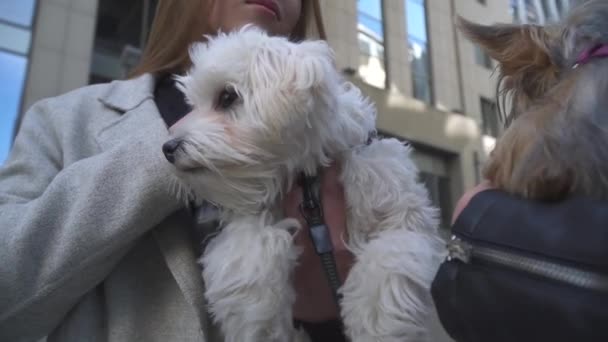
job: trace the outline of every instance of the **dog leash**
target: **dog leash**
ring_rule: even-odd
[[[332,292],[335,301],[338,308],[341,300],[341,295],[339,291],[341,284],[333,251],[333,246],[330,235],[329,229],[325,223],[320,199],[312,188],[316,178],[301,174],[301,184],[303,195],[303,201],[300,205],[300,210],[309,227],[310,236],[316,252],[319,256]]]

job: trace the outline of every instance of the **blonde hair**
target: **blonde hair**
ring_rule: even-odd
[[[139,64],[130,72],[130,77],[136,77],[146,73],[151,73],[155,75],[179,72],[185,69],[191,64],[188,52],[190,45],[201,38],[205,34],[213,34],[207,24],[206,19],[192,13],[205,13],[205,7],[209,8],[212,4],[212,0],[208,1],[202,0],[159,0],[148,41]],[[299,41],[309,37],[316,36],[321,39],[326,39],[321,13],[319,0],[302,0],[302,8],[300,17],[290,37],[294,41]]]

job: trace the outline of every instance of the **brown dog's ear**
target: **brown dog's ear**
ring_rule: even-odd
[[[473,23],[459,17],[457,20],[457,26],[469,40],[477,44],[486,51],[494,59],[500,63],[501,70],[504,75],[508,76],[533,66],[539,68],[551,67],[557,64],[553,54],[549,32],[540,26],[530,25],[512,25],[508,24],[486,25],[481,25]]]
[[[514,25],[510,24],[482,25],[476,24],[459,17],[457,21],[457,26],[469,40],[477,44],[499,63],[498,69],[500,73],[501,91],[505,93],[514,92],[512,100],[514,107],[519,109],[511,113],[515,116],[535,101],[542,97],[549,89],[557,84],[563,64],[563,58],[553,42],[551,29],[533,25]]]

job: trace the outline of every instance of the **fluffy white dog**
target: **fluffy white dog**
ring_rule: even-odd
[[[300,227],[296,219],[284,217],[279,203],[300,172],[312,175],[335,160],[340,164],[347,205],[347,242],[356,257],[356,262],[342,288],[341,312],[347,336],[354,342],[387,341],[422,341],[428,338],[427,319],[433,305],[428,290],[438,264],[442,245],[436,234],[437,210],[431,206],[425,189],[417,180],[417,170],[410,157],[410,148],[394,138],[368,141],[370,133],[375,131],[376,110],[356,87],[342,79],[335,68],[332,51],[324,41],[307,41],[297,44],[280,37],[271,37],[259,29],[249,26],[236,32],[209,37],[207,42],[194,45],[191,50],[193,66],[187,75],[178,78],[182,90],[195,110],[170,129],[172,140],[164,144],[167,157],[175,166],[184,196],[216,204],[221,209],[221,232],[209,242],[201,259],[210,311],[229,342],[260,341],[297,341],[302,337],[292,325],[292,307],[295,297],[291,277],[299,252],[293,242],[293,234]]]

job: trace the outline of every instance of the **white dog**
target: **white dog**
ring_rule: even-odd
[[[271,37],[255,27],[249,26],[236,32],[208,38],[207,43],[196,43],[191,50],[193,66],[187,75],[178,78],[182,90],[195,110],[170,129],[172,140],[165,145],[169,160],[174,164],[185,196],[216,204],[220,209],[222,225],[220,233],[209,242],[201,259],[210,311],[229,342],[260,341],[295,341],[302,337],[292,325],[292,307],[295,297],[291,277],[299,252],[293,242],[293,233],[300,227],[296,219],[284,217],[279,203],[300,172],[312,175],[335,160],[341,165],[341,176],[347,203],[347,242],[356,257],[356,262],[342,288],[341,312],[347,336],[354,342],[387,341],[423,341],[428,338],[427,320],[432,304],[428,289],[440,261],[438,257],[442,245],[436,234],[437,210],[431,206],[425,188],[417,182],[417,170],[410,157],[410,148],[394,138],[368,141],[370,132],[375,132],[375,110],[356,87],[342,79],[335,68],[331,49],[323,41],[307,41],[297,44],[280,37]]]

